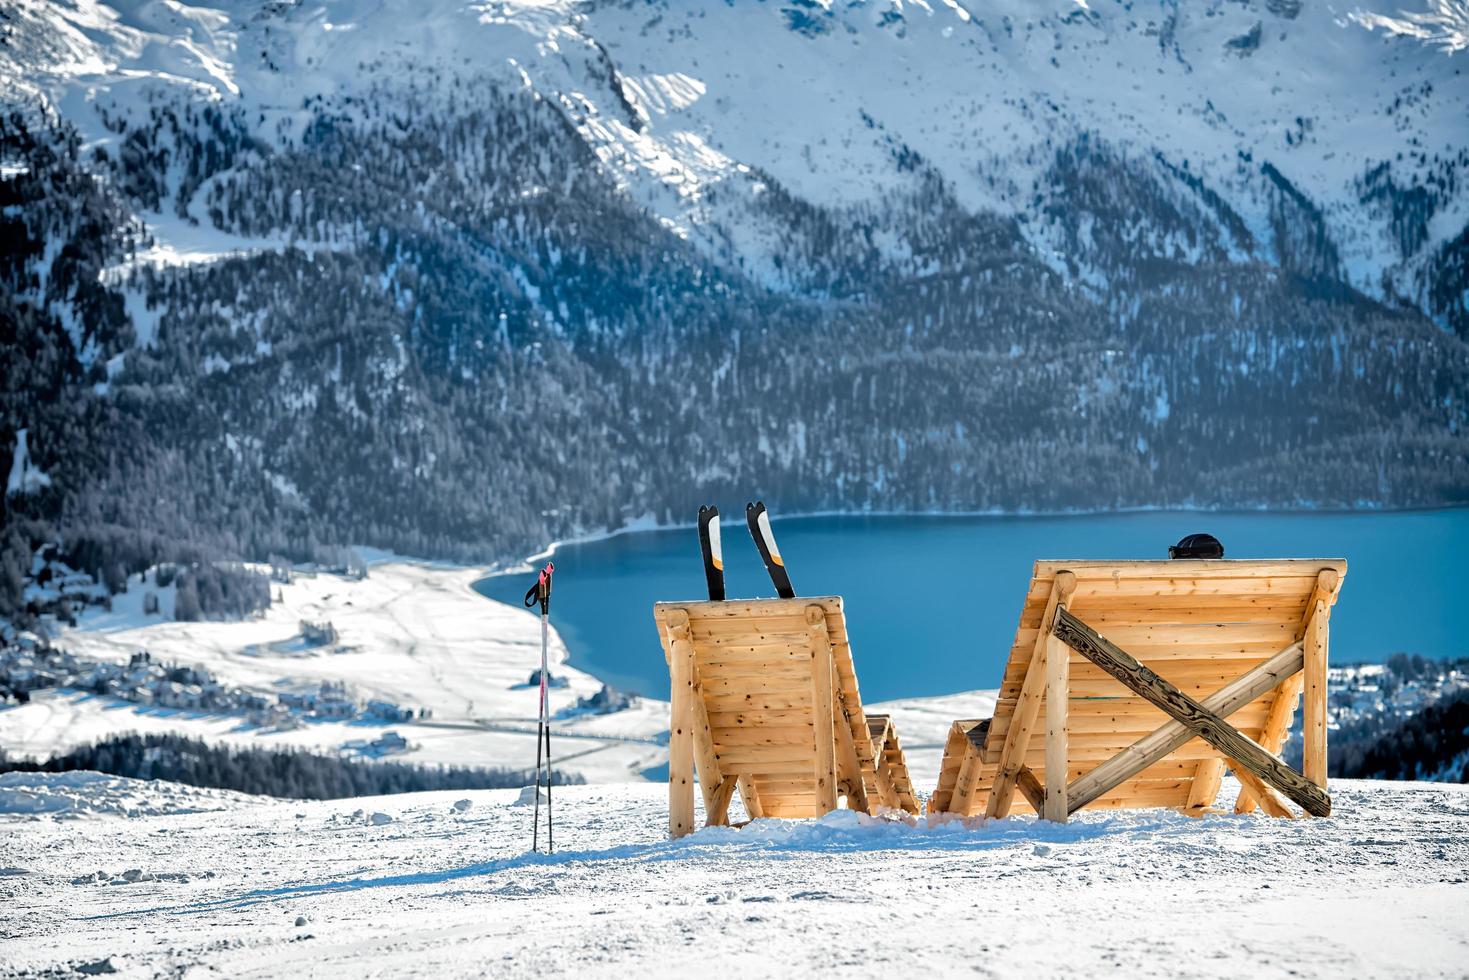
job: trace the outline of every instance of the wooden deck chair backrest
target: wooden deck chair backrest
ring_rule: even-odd
[[[889,719],[864,714],[840,597],[657,603],[653,611],[671,678],[670,769],[670,830],[675,837],[694,830],[693,785],[696,766],[708,824],[726,824],[728,804],[736,787],[751,817],[811,817],[836,809],[839,795],[853,808],[870,811],[881,805],[917,812],[917,802],[902,759],[901,748]]]
[[[1196,815],[1213,806],[1227,765],[1246,785],[1236,809],[1261,805],[1274,815],[1289,815],[1276,789],[1316,813],[1323,804],[1302,781],[1326,788],[1325,720],[1329,613],[1346,573],[1345,560],[1329,560],[1045,561],[1036,562],[999,692],[995,714],[987,729],[975,722],[955,722],[930,810],[1004,817],[1014,807],[1037,810],[1058,821],[1081,807],[1175,807]],[[1273,755],[1280,753],[1303,687],[1306,697],[1304,778],[1234,739],[1239,734]]]

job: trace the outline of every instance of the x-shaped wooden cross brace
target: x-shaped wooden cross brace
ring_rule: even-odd
[[[1213,782],[1196,788],[1195,796],[1213,798],[1226,759],[1243,785],[1237,812],[1247,812],[1257,801],[1271,816],[1292,817],[1277,791],[1315,816],[1329,816],[1332,804],[1324,788],[1326,779],[1325,660],[1327,617],[1340,577],[1336,570],[1323,570],[1307,603],[1297,640],[1202,701],[1193,699],[1082,621],[1067,606],[1077,580],[1067,570],[1057,573],[998,764],[986,811],[989,817],[1007,816],[1017,788],[1043,817],[1059,821],[1138,775],[1198,736],[1224,757],[1201,764],[1195,782],[1206,781],[1206,767]],[[1068,784],[1066,722],[1068,646],[1173,719]],[[1278,688],[1261,736],[1268,741],[1283,741],[1297,695],[1304,687],[1308,703],[1303,774],[1292,769],[1224,719],[1270,691]],[[1038,719],[1043,694],[1046,700],[1046,783],[1043,787],[1023,762],[1031,731]],[[959,775],[954,797],[966,800],[978,775],[978,753],[968,753]]]

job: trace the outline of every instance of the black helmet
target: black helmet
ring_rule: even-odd
[[[1201,533],[1186,535],[1176,545],[1168,547],[1169,559],[1222,559],[1225,551],[1220,541],[1212,535]]]

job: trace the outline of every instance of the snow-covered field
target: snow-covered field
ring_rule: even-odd
[[[982,975],[1250,976],[1257,977],[1464,976],[1469,967],[1469,786],[1337,782],[1333,819],[1295,822],[1228,816],[1191,820],[1168,811],[1086,814],[1066,828],[1018,818],[971,826],[883,824],[842,810],[819,821],[758,821],[742,830],[715,829],[668,841],[663,787],[646,784],[570,787],[557,791],[557,854],[528,855],[530,812],[510,790],[303,803],[204,794],[178,801],[176,788],[104,780],[97,793],[131,798],[139,817],[60,811],[28,816],[52,779],[63,802],[78,796],[75,776],[0,778],[0,818],[0,973],[62,975],[110,967],[123,976],[597,976]]]
[[[229,685],[271,694],[316,687],[323,681],[343,681],[362,698],[380,698],[433,712],[425,722],[372,724],[356,721],[314,721],[290,732],[251,728],[241,716],[159,708],[73,691],[42,691],[27,705],[0,708],[0,748],[15,754],[43,756],[120,732],[177,732],[215,741],[336,751],[390,729],[404,735],[412,747],[402,761],[485,766],[529,766],[535,757],[536,691],[525,684],[540,662],[539,620],[527,612],[484,599],[470,585],[483,571],[465,567],[380,559],[362,581],[335,575],[297,576],[291,584],[272,584],[273,603],[260,617],[236,622],[175,622],[163,615],[144,616],[140,584],[115,599],[113,612],[93,611],[56,635],[55,644],[90,659],[121,663],[145,649],[157,660],[207,668]],[[667,761],[657,734],[668,726],[666,702],[644,701],[612,715],[572,717],[556,722],[558,765],[594,780],[636,779],[641,770]],[[601,687],[599,680],[566,665],[565,644],[552,634],[553,675],[565,676],[568,686],[551,691],[552,711],[563,712]],[[334,646],[304,649],[297,642],[301,620],[332,622],[340,637]],[[649,640],[654,656],[659,651],[650,616]]]

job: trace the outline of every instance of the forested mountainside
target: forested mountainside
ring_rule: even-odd
[[[1469,80],[1452,30],[1407,37],[1403,21],[1302,2],[1055,5],[731,0],[729,4],[215,0],[215,6],[22,0],[0,6],[0,241],[0,468],[7,482],[0,602],[13,611],[35,547],[59,538],[67,555],[130,569],[199,557],[311,557],[343,541],[479,562],[516,556],[547,539],[644,517],[686,518],[697,502],[763,496],[779,509],[1012,510],[1143,506],[1410,506],[1461,503],[1469,496],[1465,395],[1469,388]]]

